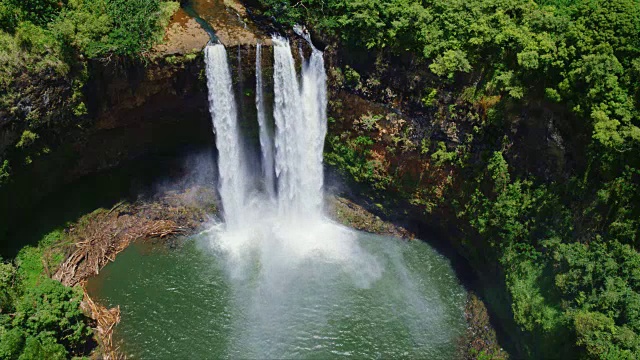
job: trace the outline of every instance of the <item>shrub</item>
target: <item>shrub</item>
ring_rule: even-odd
[[[34,336],[42,336],[39,341],[46,345],[50,343],[49,337],[62,344],[67,344],[70,349],[81,349],[91,332],[85,322],[85,318],[80,309],[80,302],[83,294],[77,289],[66,287],[54,280],[43,278],[37,286],[26,289],[25,294],[16,303],[16,314],[13,321],[13,325],[24,329],[27,334]]]

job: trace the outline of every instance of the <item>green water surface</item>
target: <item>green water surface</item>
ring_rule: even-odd
[[[91,294],[106,306],[121,306],[122,321],[115,330],[115,340],[130,359],[146,359],[256,358],[263,359],[394,358],[451,359],[456,356],[456,342],[465,330],[463,310],[465,294],[447,259],[423,242],[417,241],[408,242],[392,238],[359,233],[356,240],[373,265],[375,271],[317,259],[308,259],[289,267],[279,267],[278,273],[266,269],[257,257],[250,267],[240,276],[233,270],[227,255],[214,249],[208,236],[202,235],[189,239],[178,249],[169,250],[161,246],[135,244],[120,254],[115,262],[109,265],[89,285]]]

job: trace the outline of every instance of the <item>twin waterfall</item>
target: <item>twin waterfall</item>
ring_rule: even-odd
[[[240,131],[238,112],[226,50],[222,44],[208,45],[205,50],[207,82],[209,90],[209,106],[215,132],[218,151],[219,187],[227,230],[245,226],[248,213],[255,209],[258,198],[271,202],[269,212],[277,212],[278,218],[293,221],[316,219],[322,217],[323,197],[323,149],[326,132],[326,77],[322,52],[314,48],[310,57],[302,66],[301,83],[298,79],[289,41],[283,37],[273,36],[274,60],[273,82],[274,90],[273,119],[275,123],[275,131],[269,128],[263,91],[262,58],[262,45],[257,45],[256,66],[256,103],[262,166],[259,174],[248,168],[247,154]],[[257,188],[256,183],[264,184]]]
[[[273,69],[273,104],[265,104],[262,64],[263,46],[257,45],[256,68],[256,104],[262,166],[248,166],[250,152],[243,142],[231,75],[224,46],[219,44],[207,46],[205,50],[206,70],[209,93],[209,102],[218,150],[219,186],[225,222],[214,225],[209,231],[212,247],[226,253],[232,275],[240,277],[250,276],[257,255],[265,287],[274,290],[273,284],[281,284],[304,261],[338,262],[351,269],[358,283],[365,284],[381,275],[378,263],[359,247],[354,232],[327,219],[323,212],[323,148],[327,127],[327,95],[323,53],[312,46],[309,37],[305,37],[312,48],[311,56],[303,62],[300,76],[298,76],[289,41],[277,35],[272,38],[274,62]],[[273,108],[273,117],[266,110]]]
[[[326,134],[326,78],[322,53],[314,48],[310,60],[302,66],[302,91],[297,79],[294,62],[289,44],[286,40],[274,37],[274,90],[275,100],[274,115],[276,127],[275,145],[276,149],[276,172],[278,179],[278,208],[282,215],[302,214],[306,216],[314,216],[321,213],[322,203],[323,171],[322,167],[324,138]]]

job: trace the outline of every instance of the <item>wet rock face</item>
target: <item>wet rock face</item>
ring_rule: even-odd
[[[211,148],[215,145],[208,104],[204,57],[202,52],[160,56],[148,64],[139,63],[131,64],[94,62],[88,65],[89,77],[85,90],[88,114],[83,124],[61,131],[59,144],[51,148],[51,153],[34,159],[30,166],[16,175],[16,179],[11,186],[0,189],[0,216],[24,213],[41,199],[61,186],[72,182],[84,176],[115,167],[126,162],[157,154],[172,153],[185,149]],[[255,100],[256,70],[255,65],[256,45],[227,46],[237,102],[245,137],[257,152],[259,148],[258,131]],[[263,46],[262,61],[267,111],[270,115],[273,99],[273,53],[270,46]],[[3,130],[3,137],[20,136]]]
[[[260,31],[249,18],[245,7],[239,0],[192,0],[187,3],[196,13],[214,29],[216,36],[221,43],[228,47],[240,45],[252,45],[258,42],[264,42],[268,41],[268,36]]]
[[[160,152],[170,152],[182,147],[213,146],[214,139],[208,103],[203,53],[199,52],[182,55],[174,55],[157,58],[153,63],[128,65],[93,63],[90,67],[91,76],[86,89],[87,104],[92,126],[72,140],[73,158],[63,177],[65,183],[94,172],[114,167],[125,161]],[[259,151],[258,129],[255,99],[256,93],[256,44],[239,44],[227,47],[235,94],[244,135],[249,146]],[[273,48],[265,44],[262,53],[262,62],[265,103],[267,114],[272,114],[273,96]],[[305,40],[292,38],[292,47],[301,50],[293,52],[299,72],[302,65],[302,56],[308,57],[311,50]]]
[[[15,86],[19,93],[12,103],[0,106],[0,154],[10,151],[18,141],[22,132],[29,123],[46,124],[60,124],[65,122],[67,116],[70,112],[70,104],[69,99],[73,93],[71,80],[61,76],[51,69],[46,69],[35,75],[24,73],[15,78]]]
[[[112,168],[125,162],[149,155],[175,152],[182,148],[194,148],[211,146],[213,142],[212,129],[207,104],[207,94],[201,55],[194,57],[182,56],[159,59],[150,64],[89,63],[89,77],[85,89],[88,114],[78,126],[55,127],[57,141],[51,143],[49,152],[33,159],[31,164],[12,174],[12,182],[0,189],[0,215],[4,221],[0,225],[0,239],[4,225],[10,226],[15,218],[27,213],[40,199],[64,185],[72,182],[85,175]],[[11,133],[3,130],[3,137],[9,137]]]
[[[210,144],[211,127],[208,115],[206,86],[202,77],[203,65],[200,54],[196,59],[190,60],[184,57],[163,59],[154,64],[125,67],[95,65],[92,70],[92,80],[88,87],[89,109],[95,120],[92,129],[79,145],[80,159],[71,176],[79,176],[116,165],[121,161],[152,153],[187,145]]]
[[[68,99],[73,91],[73,83],[57,78],[31,79],[33,94],[20,101],[26,110],[40,109],[51,131],[43,131],[40,137],[47,136],[48,152],[32,159],[32,164],[13,172],[11,185],[0,187],[0,216],[7,221],[0,225],[0,238],[5,224],[10,225],[13,217],[25,214],[40,200],[63,185],[71,183],[86,175],[113,168],[121,164],[150,155],[176,152],[185,148],[213,147],[214,138],[208,106],[203,49],[209,41],[209,34],[181,9],[174,16],[166,31],[164,43],[155,47],[146,63],[117,60],[109,62],[86,62],[88,77],[83,88],[87,114],[79,118],[69,116],[73,109],[70,105],[59,104],[60,99]],[[256,72],[256,43],[263,43],[262,60],[266,114],[272,114],[273,94],[273,53],[270,36],[252,24],[245,9],[238,3],[227,0],[220,13],[213,12],[224,2],[215,0],[217,5],[207,10],[205,1],[191,1],[191,5],[203,11],[200,16],[220,25],[215,31],[227,48],[237,102],[245,139],[258,155],[259,143],[255,100]],[[22,130],[0,112],[0,146],[11,146],[19,140]],[[312,50],[307,43],[290,32],[294,57],[299,71],[302,64],[302,56],[308,57]]]

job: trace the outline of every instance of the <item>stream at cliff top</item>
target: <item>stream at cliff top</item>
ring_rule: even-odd
[[[356,241],[370,262],[380,266],[363,272],[353,267],[368,265],[347,262],[340,264],[318,257],[310,257],[291,267],[284,258],[267,265],[271,268],[265,275],[257,253],[241,274],[226,252],[210,248],[208,235],[189,239],[182,248],[169,250],[161,246],[135,244],[119,255],[116,262],[109,265],[89,284],[91,293],[105,305],[121,307],[122,319],[114,334],[115,340],[129,358],[157,359],[192,358],[255,358],[259,359],[306,358],[324,359],[337,357],[455,359],[456,339],[464,332],[465,324],[463,313],[465,294],[446,259],[424,243],[417,241],[407,243],[396,239],[359,233]],[[366,278],[372,272],[377,275],[378,279]]]
[[[209,105],[218,153],[218,185],[224,221],[212,222],[208,229],[175,250],[138,244],[125,251],[89,284],[92,295],[105,305],[122,307],[122,322],[114,331],[122,352],[130,358],[227,358],[286,359],[346,357],[452,359],[456,353],[456,341],[465,330],[463,308],[466,294],[446,259],[422,242],[409,242],[356,232],[331,221],[324,213],[323,145],[327,129],[327,102],[326,77],[323,53],[314,47],[307,32],[296,28],[312,50],[298,73],[289,40],[273,35],[273,114],[266,113],[261,56],[256,57],[256,101],[257,119],[242,119],[234,93],[234,85],[226,49],[222,44],[209,44],[205,50]],[[260,129],[261,166],[254,166],[241,127],[242,121],[256,121]]]

